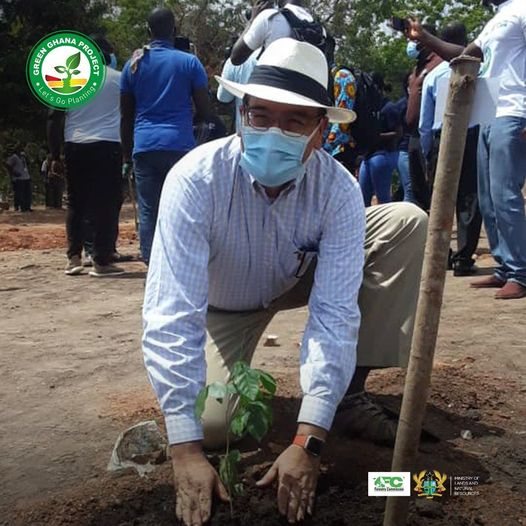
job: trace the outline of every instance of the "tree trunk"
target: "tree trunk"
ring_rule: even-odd
[[[411,351],[405,385],[401,411],[392,464],[392,471],[413,472],[428,395],[441,309],[448,254],[459,180],[464,153],[467,132],[480,60],[466,56],[462,56],[451,62],[452,72],[443,123],[424,260],[424,264]],[[409,501],[408,497],[388,497],[383,526],[402,526],[406,524]]]

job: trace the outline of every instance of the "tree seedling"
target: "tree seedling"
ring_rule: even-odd
[[[240,438],[248,434],[260,442],[268,431],[272,423],[272,411],[270,403],[276,391],[276,381],[269,373],[256,369],[252,369],[246,362],[238,361],[234,365],[230,379],[227,383],[215,382],[205,387],[199,392],[196,402],[195,410],[196,416],[200,419],[204,411],[206,399],[210,397],[222,404],[227,403],[226,420],[226,449],[225,454],[221,456],[219,466],[219,475],[230,497],[230,511],[233,515],[232,498],[243,494],[244,488],[239,479],[237,466],[241,457],[239,450],[230,450],[230,444],[231,436]]]

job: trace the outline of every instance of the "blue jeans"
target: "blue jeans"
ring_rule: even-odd
[[[399,154],[397,167],[404,195],[403,201],[412,203],[417,204],[417,203],[413,194],[411,181],[409,167],[409,156],[408,151],[404,151],[400,150]]]
[[[398,160],[398,151],[392,152],[382,151],[376,153],[371,157],[363,161],[360,167],[359,176],[359,181],[366,206],[371,206],[372,195],[376,195],[378,202],[382,204],[391,202],[391,185],[393,172],[396,168]]]
[[[139,234],[142,259],[148,265],[154,236],[160,198],[163,185],[168,172],[176,162],[184,156],[186,152],[172,151],[152,151],[148,152],[142,152],[134,155],[134,170],[139,218]]]
[[[500,279],[514,281],[526,286],[526,221],[523,196],[521,191],[526,179],[526,142],[520,134],[526,125],[526,118],[514,117],[501,117],[494,120],[492,124],[482,129],[478,145],[478,191],[480,208],[492,254],[498,266],[494,274]]]

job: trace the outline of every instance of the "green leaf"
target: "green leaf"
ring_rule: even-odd
[[[232,380],[234,380],[241,375],[246,372],[249,368],[248,364],[246,362],[242,361],[237,361],[234,365],[232,371]]]
[[[227,389],[226,385],[220,382],[215,382],[208,385],[208,396],[215,399],[221,403],[222,403],[224,398],[227,393]]]
[[[76,53],[67,58],[66,63],[66,68],[69,70],[74,69],[78,67],[80,63],[80,51]]]
[[[273,395],[275,394],[277,388],[277,384],[275,379],[269,374],[263,371],[259,370],[258,371],[261,384],[266,391]]]
[[[259,374],[254,370],[247,368],[246,370],[234,378],[232,379],[235,385],[239,394],[253,401],[257,399],[260,390],[259,385]]]
[[[71,75],[76,75],[80,73],[80,70],[76,69],[71,72],[73,74]]]
[[[251,403],[246,409],[250,416],[247,425],[247,430],[250,435],[260,442],[267,433],[272,421],[272,410],[266,403],[259,401]]]
[[[229,382],[229,383],[226,384],[226,393],[231,395],[235,395],[238,394],[237,388],[236,388],[234,384]]]
[[[234,487],[234,495],[237,496],[243,496],[245,493],[245,489],[243,483],[236,483]]]
[[[208,396],[208,387],[204,387],[204,388],[200,390],[196,399],[195,406],[195,414],[197,419],[201,419],[203,413],[205,408],[205,403]]]
[[[57,66],[54,68],[57,72],[62,73],[64,73],[68,70],[63,66]]]
[[[252,413],[256,414],[261,415],[265,418],[270,422],[272,421],[272,410],[269,404],[262,401],[254,401],[256,402],[251,402],[247,410]]]
[[[251,413],[249,419],[247,426],[247,430],[250,435],[259,442],[261,441],[268,431],[269,423],[266,418],[261,418],[261,414]]]
[[[227,489],[230,496],[235,495],[238,482],[237,464],[239,463],[241,457],[239,450],[231,450],[228,454],[221,457],[219,464],[219,475],[221,480]]]
[[[236,450],[232,450],[229,452],[229,456],[231,460],[234,464],[237,464],[241,459],[241,455],[239,450],[235,449]]]
[[[242,437],[244,435],[250,414],[249,412],[245,411],[239,412],[241,411],[236,411],[236,413],[230,424],[230,429],[233,434],[238,437]]]

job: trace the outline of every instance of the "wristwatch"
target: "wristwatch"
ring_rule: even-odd
[[[301,447],[307,451],[310,454],[317,457],[321,455],[325,442],[324,440],[320,438],[313,435],[296,435],[294,439],[293,444]]]

